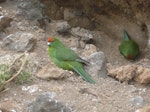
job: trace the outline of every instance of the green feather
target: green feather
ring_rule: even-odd
[[[87,64],[88,64],[88,62],[84,60],[77,56],[77,54],[72,50],[67,47],[63,44],[56,38],[54,38],[54,39],[51,43],[48,49],[49,54],[52,60],[57,66],[66,70],[69,70],[74,71],[78,74],[85,80],[89,82],[94,84],[95,83],[85,71],[83,68],[83,67],[82,63]]]

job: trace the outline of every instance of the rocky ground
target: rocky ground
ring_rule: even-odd
[[[150,73],[149,56],[148,49],[143,49],[137,60],[133,62],[126,60],[121,56],[118,50],[118,45],[120,44],[120,40],[111,39],[102,31],[93,30],[93,31],[78,27],[72,28],[66,21],[60,20],[53,20],[43,17],[42,12],[43,5],[36,1],[25,0],[27,1],[19,0],[8,0],[4,2],[0,2],[0,45],[1,43],[0,52],[0,64],[11,64],[13,60],[25,52],[28,57],[28,64],[33,77],[33,82],[17,85],[12,82],[7,86],[5,90],[0,92],[0,111],[5,112],[69,112],[150,112],[150,93],[149,95],[150,90],[149,86],[150,78],[149,71]],[[72,49],[82,57],[88,60],[92,64],[85,68],[96,82],[94,85],[82,80],[81,77],[72,72],[66,71],[56,67],[50,59],[47,50],[48,49],[46,39],[51,36],[58,37],[62,42]]]

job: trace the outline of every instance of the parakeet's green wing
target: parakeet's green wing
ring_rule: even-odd
[[[57,59],[63,60],[66,61],[77,61],[83,63],[87,65],[90,65],[88,64],[90,63],[85,60],[79,57],[78,56],[74,51],[66,47],[61,47],[63,48],[59,48],[56,52],[56,55]]]
[[[50,51],[50,55],[52,51],[54,53],[52,55],[58,59],[58,60],[67,61],[75,61],[83,63],[87,65],[89,65],[89,62],[85,61],[87,60],[82,59],[79,57],[78,56],[74,51],[70,49],[62,43],[61,43],[58,39],[54,41],[49,49]],[[55,50],[56,49],[58,50]]]
[[[63,60],[66,61],[64,60],[69,61],[73,61],[77,59],[78,57],[76,53],[72,50],[66,47],[60,47],[62,48],[58,48],[56,52],[56,58],[60,60]]]
[[[64,61],[62,60],[66,61],[64,60],[68,61],[66,60],[70,61],[68,60],[73,61],[78,58],[77,54],[72,50],[70,49],[57,39],[55,37],[55,39],[51,44],[50,48],[48,49],[51,49],[54,54],[52,55],[54,56],[59,60],[61,60]]]

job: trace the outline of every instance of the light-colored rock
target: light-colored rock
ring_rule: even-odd
[[[144,66],[134,65],[125,65],[127,66],[123,66],[113,69],[109,69],[108,71],[108,75],[113,77],[122,82],[128,82],[132,79],[133,79],[137,82],[141,84],[146,84],[150,83],[150,77],[149,72],[150,74],[150,69],[148,68],[142,67]]]
[[[122,82],[127,82],[134,78],[135,74],[136,74],[137,66],[133,65],[125,65],[127,66],[122,66],[114,69],[108,70],[108,75],[113,77]]]
[[[9,15],[7,10],[5,10],[1,5],[0,8],[0,15],[1,17],[6,16],[8,16]]]
[[[71,30],[71,34],[75,36],[76,37],[82,37],[84,39],[82,40],[88,41],[89,39],[93,39],[93,35],[91,31],[83,28],[77,27],[76,28],[72,28]]]
[[[72,37],[65,39],[67,38],[63,38],[63,40],[64,44],[70,48],[75,51],[74,49],[78,49],[76,47],[79,45],[78,40],[78,38],[71,36]]]
[[[150,106],[146,106],[142,108],[135,111],[136,112],[150,112]]]
[[[30,94],[32,94],[39,91],[39,89],[38,85],[32,85],[30,86],[22,86],[22,91],[26,91]]]
[[[33,101],[33,102],[29,104],[28,109],[28,111],[26,112],[71,112],[71,108],[68,106],[66,106],[66,105],[59,101],[54,98],[56,95],[55,93],[44,93],[40,95]]]
[[[91,75],[94,76],[99,76],[103,78],[106,78],[107,77],[107,73],[106,60],[105,56],[103,52],[96,52],[90,55],[91,56],[86,57],[86,60],[91,64],[87,66],[85,66],[86,71]]]
[[[146,103],[145,102],[142,96],[133,96],[130,100],[131,104],[134,105],[138,106],[142,106]]]
[[[83,28],[77,27],[76,28],[72,28],[70,32],[73,36],[79,38],[79,46],[80,48],[84,48],[88,42],[89,45],[90,44],[94,43],[93,42],[93,39],[94,37],[91,31]]]
[[[71,72],[64,70],[58,67],[54,64],[49,64],[45,66],[37,73],[36,77],[37,76],[39,78],[46,80],[57,79],[61,79],[67,77]]]
[[[12,50],[20,52],[31,51],[32,51],[36,43],[36,40],[33,34],[29,33],[16,32],[18,33],[11,34],[4,38],[1,44],[2,48],[6,50]]]
[[[69,32],[71,28],[71,27],[68,23],[67,21],[59,21],[61,22],[57,22],[56,25],[56,31],[60,34],[64,34],[69,33]]]
[[[147,84],[150,83],[150,69],[142,67],[143,66],[138,66],[136,73],[137,74],[134,79],[139,83],[143,84]]]
[[[82,52],[82,57],[85,57],[90,55],[98,51],[97,50],[97,49],[95,45],[91,44],[86,44],[86,45],[83,51]]]

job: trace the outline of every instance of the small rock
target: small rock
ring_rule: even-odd
[[[4,38],[1,45],[3,49],[4,48],[6,50],[12,50],[20,52],[30,51],[33,50],[34,45],[35,47],[36,41],[34,35],[30,33],[26,33],[18,32],[17,33],[8,35],[6,38]]]
[[[38,29],[37,32],[38,33],[44,33],[46,32],[42,29]]]
[[[0,16],[0,31],[4,31],[9,25],[10,27],[10,23],[12,20],[13,19],[8,17],[2,16]]]
[[[137,74],[135,78],[134,78],[137,82],[142,84],[146,84],[150,83],[150,69],[142,67],[143,66],[138,66],[138,68],[136,72]]]
[[[76,28],[72,28],[71,30],[71,34],[75,36],[76,37],[82,37],[84,41],[88,41],[89,39],[93,39],[93,35],[91,31],[83,28],[77,27]]]
[[[37,76],[39,78],[47,80],[56,79],[61,79],[67,77],[67,74],[70,74],[70,72],[62,69],[58,67],[54,64],[49,64],[45,66],[37,73],[36,77]]]
[[[70,47],[70,48],[75,51],[74,48],[75,48],[75,50],[78,45],[78,39],[72,36],[72,37],[66,39],[65,37],[63,40],[65,43],[63,44],[65,44]],[[72,49],[72,48],[73,48],[73,49]]]
[[[71,27],[68,23],[67,21],[63,21],[61,22],[57,22],[56,25],[56,31],[60,34],[64,34],[69,33],[69,32],[71,28]]]
[[[132,104],[132,105],[143,106],[144,105],[144,101],[143,97],[139,96],[133,96],[135,97],[131,98],[131,100],[130,100]]]
[[[89,74],[94,76],[98,76],[97,75],[103,78],[106,78],[107,77],[107,73],[106,60],[105,56],[103,52],[96,52],[90,55],[90,56],[85,59],[89,61],[87,62],[90,62],[90,65],[89,66],[85,66],[86,72],[87,70]]]
[[[137,66],[133,65],[125,65],[127,66],[122,66],[114,69],[108,70],[108,75],[113,77],[117,79],[122,82],[127,82],[131,80],[131,78],[132,80],[134,76],[135,76],[137,68]]]
[[[92,44],[93,42],[93,36],[92,32],[83,28],[78,27],[76,28],[72,28],[70,33],[74,36],[78,38],[79,38],[79,47],[83,48],[87,45],[85,44]]]
[[[150,106],[146,106],[141,109],[136,110],[135,112],[150,112]]]
[[[36,85],[33,85],[29,86],[22,86],[22,90],[25,91],[27,91],[31,94],[35,92],[39,91],[39,87]]]
[[[56,95],[55,93],[44,93],[40,95],[36,98],[36,100],[29,104],[28,108],[28,112],[71,112],[71,108],[65,105],[61,102],[57,100],[54,98]]]
[[[98,51],[97,50],[97,49],[95,45],[91,44],[86,44],[86,45],[82,53],[82,57],[85,57],[90,55]]]
[[[6,100],[8,101],[4,101],[0,103],[0,110],[3,112],[15,112],[19,111],[19,105],[14,101]]]

